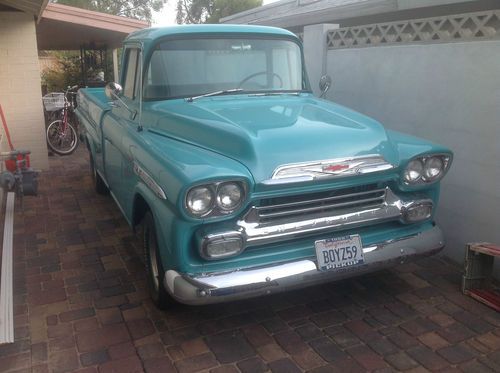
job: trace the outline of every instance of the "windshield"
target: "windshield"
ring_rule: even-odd
[[[300,91],[306,89],[303,79],[301,51],[298,45],[293,41],[274,39],[225,38],[221,39],[190,39],[166,41],[158,45],[152,54],[145,79],[144,92],[144,99],[154,100],[171,98],[190,97],[217,91],[221,91],[240,88],[244,93],[251,92],[275,92]]]

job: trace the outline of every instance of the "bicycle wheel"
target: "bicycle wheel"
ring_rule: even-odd
[[[64,124],[62,120],[56,120],[49,125],[46,132],[47,142],[50,148],[56,153],[60,155],[68,155],[74,152],[78,145],[78,137],[76,131],[73,126],[69,122],[64,129]]]

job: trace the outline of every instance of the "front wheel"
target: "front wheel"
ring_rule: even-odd
[[[148,280],[148,284],[150,295],[154,303],[158,308],[163,310],[168,308],[175,304],[175,302],[167,292],[164,287],[162,279],[165,273],[160,257],[157,239],[157,235],[153,216],[149,210],[145,215],[142,223],[143,243],[145,262]]]
[[[76,131],[73,126],[68,122],[65,127],[63,120],[56,120],[49,124],[46,132],[47,142],[50,148],[56,153],[60,155],[68,155],[74,152],[78,145],[78,137]]]

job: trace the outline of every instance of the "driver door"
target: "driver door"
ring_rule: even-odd
[[[127,187],[126,178],[130,178],[130,175],[125,175],[124,170],[129,169],[125,166],[130,162],[130,156],[128,149],[124,149],[123,138],[126,135],[132,125],[136,129],[138,125],[139,97],[138,93],[139,89],[139,64],[140,52],[139,48],[130,47],[125,49],[125,60],[124,73],[122,74],[123,86],[122,96],[120,97],[124,104],[117,100],[110,113],[104,118],[103,125],[104,158],[104,162],[106,177],[112,195],[122,209],[126,206]]]

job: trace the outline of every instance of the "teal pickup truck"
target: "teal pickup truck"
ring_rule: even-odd
[[[314,97],[305,71],[301,42],[294,34],[278,28],[228,25],[199,25],[147,29],[132,33],[124,42],[121,83],[108,83],[105,89],[91,88],[79,90],[77,114],[83,126],[96,192],[111,194],[130,225],[142,233],[151,296],[158,307],[164,308],[174,301],[196,305],[254,297],[358,275],[385,268],[438,252],[444,245],[443,234],[433,220],[439,195],[439,182],[452,164],[452,152],[445,147],[383,128],[378,122],[342,106]]]

